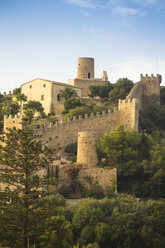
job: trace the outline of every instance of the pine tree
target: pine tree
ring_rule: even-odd
[[[37,202],[42,194],[45,190],[44,187],[47,181],[45,176],[40,176],[42,172],[46,171],[48,166],[52,161],[52,151],[46,147],[42,141],[38,141],[34,139],[33,132],[30,130],[21,130],[11,129],[1,138],[2,144],[0,148],[0,181],[2,188],[0,194],[0,243],[16,248],[28,247],[31,234],[31,230],[34,230],[35,208]]]

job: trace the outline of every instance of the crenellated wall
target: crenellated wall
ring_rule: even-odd
[[[161,75],[157,74],[155,77],[152,73],[149,77],[147,73],[145,76],[142,73],[141,75],[140,82],[136,83],[129,94],[126,98],[126,100],[131,100],[135,97],[138,101],[138,107],[139,111],[140,109],[145,107],[149,104],[154,103],[159,104],[160,102],[160,89],[161,79],[162,81]]]
[[[7,129],[7,128],[11,128],[15,127],[17,129],[22,129],[22,116],[18,114],[14,116],[11,115],[7,116],[5,114],[4,119],[4,130],[6,133]]]
[[[131,101],[131,99],[125,100],[119,100],[118,107],[118,108],[120,112],[120,125],[121,123],[124,127],[129,129],[134,128],[138,131],[138,127],[139,109],[139,101],[137,99],[133,98]]]
[[[85,131],[93,131],[98,132],[101,136],[106,132],[110,132],[112,128],[116,128],[120,125],[124,125],[124,127],[129,129],[134,128],[138,131],[138,116],[137,99],[131,100],[119,100],[118,107],[114,108],[114,110],[102,111],[102,113],[95,113],[97,114],[91,113],[90,116],[86,113],[84,117],[80,115],[79,118],[73,117],[72,121],[69,117],[66,122],[63,120],[59,121],[54,124],[45,122],[45,119],[36,121],[32,124],[36,138],[41,138],[47,142],[52,149],[56,147],[58,151],[64,150],[65,146],[71,143],[77,142],[78,136],[78,132]],[[9,117],[5,116],[4,121],[4,130],[6,131],[7,126],[9,128],[15,127],[18,128],[22,128],[22,118],[18,115],[14,117],[10,116]]]

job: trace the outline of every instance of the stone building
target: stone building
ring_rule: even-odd
[[[47,80],[38,78],[28,82],[21,85],[22,93],[24,93],[27,97],[28,101],[31,100],[40,101],[42,104],[44,108],[45,113],[47,114],[52,112],[56,112],[54,113],[59,114],[60,110],[64,110],[63,109],[64,98],[60,97],[59,92],[60,94],[60,90],[64,90],[67,87],[73,88],[77,93],[80,98],[81,96],[81,88],[63,83]]]

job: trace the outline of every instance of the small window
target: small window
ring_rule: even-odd
[[[57,101],[60,101],[60,95],[58,93],[57,97]]]
[[[46,86],[46,84],[43,84],[44,89]]]
[[[32,86],[32,85],[30,85],[29,87],[31,90]]]
[[[90,73],[88,73],[88,78],[90,78]]]
[[[44,95],[41,95],[41,101],[44,101]]]

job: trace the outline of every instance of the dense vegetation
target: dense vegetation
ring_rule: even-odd
[[[140,134],[133,130],[125,130],[122,126],[115,130],[112,130],[109,134],[105,134],[101,139],[100,144],[98,147],[98,153],[101,165],[106,168],[117,168],[118,174],[118,188],[119,192],[123,192],[127,193],[134,194],[138,197],[156,198],[165,197],[165,183],[164,179],[165,173],[165,143],[159,143],[150,136],[146,134]]]

